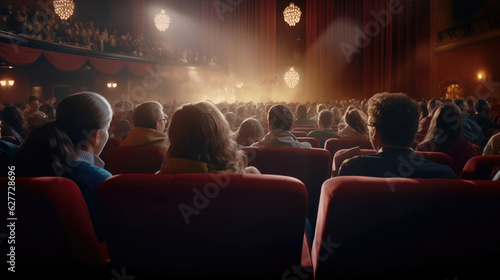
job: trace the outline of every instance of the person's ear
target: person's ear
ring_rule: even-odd
[[[92,146],[96,146],[97,144],[98,143],[99,143],[101,135],[100,137],[100,135],[101,129],[99,129],[94,132],[94,133],[90,135],[90,139],[89,140]]]
[[[155,124],[155,130],[159,130],[159,123],[158,120]]]

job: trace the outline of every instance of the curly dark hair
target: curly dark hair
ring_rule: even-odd
[[[369,125],[374,126],[380,133],[382,142],[387,145],[410,147],[413,142],[418,129],[420,112],[418,104],[404,93],[378,93],[371,97],[368,102],[368,107]]]

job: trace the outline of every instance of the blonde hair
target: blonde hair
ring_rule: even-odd
[[[231,170],[236,173],[243,173],[247,163],[246,156],[243,151],[239,150],[238,145],[231,137],[232,132],[227,121],[220,111],[211,103],[206,101],[185,104],[173,114],[168,131],[168,135],[170,140],[170,144],[167,154],[167,158],[181,158],[205,162],[214,166],[215,170]]]

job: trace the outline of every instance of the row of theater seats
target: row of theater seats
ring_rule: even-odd
[[[500,259],[500,187],[498,182],[439,179],[375,178],[357,176],[331,178],[322,183],[315,236],[312,245],[304,237],[304,222],[308,206],[308,193],[305,185],[295,178],[275,175],[242,175],[188,174],[172,175],[125,174],[114,176],[101,184],[97,194],[105,242],[99,245],[80,191],[72,180],[57,177],[16,178],[16,277],[30,273],[38,278],[65,279],[140,279],[204,279],[210,277],[221,279],[363,279],[369,277],[396,279],[478,279],[499,277],[498,266]],[[8,186],[8,178],[0,178],[2,186]],[[2,211],[2,217],[5,222],[7,211]]]
[[[326,141],[326,149],[311,148],[313,149],[271,148],[242,147],[248,158],[248,164],[255,167],[263,174],[269,174],[289,176],[296,178],[304,183],[309,193],[308,204],[308,218],[314,228],[315,225],[320,193],[322,184],[335,173],[340,163],[333,162],[333,155],[348,148],[359,146],[363,154],[377,153],[372,148],[370,142],[365,139],[334,138]],[[165,150],[158,147],[109,147],[104,151],[107,168],[112,174],[129,174],[133,173],[152,174],[159,170],[165,159]],[[495,167],[500,163],[500,156],[480,156],[471,159],[466,165],[460,177],[461,179],[474,180],[490,180],[496,171]],[[416,156],[452,167],[453,160],[448,154],[433,152],[417,152]]]

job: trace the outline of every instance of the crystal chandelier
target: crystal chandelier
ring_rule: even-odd
[[[54,0],[53,3],[54,9],[55,7],[55,12],[61,19],[66,20],[73,14],[75,6],[73,0]]]
[[[299,7],[294,5],[294,3],[289,3],[291,4],[287,7],[285,9],[283,12],[285,22],[289,24],[291,26],[295,26],[300,20],[301,15],[302,13]]]
[[[168,29],[170,22],[170,18],[165,12],[162,8],[161,13],[155,15],[154,20],[155,25],[159,31],[165,31]]]
[[[284,80],[288,87],[292,89],[296,87],[299,81],[300,77],[298,73],[294,69],[294,67],[291,67],[289,71],[285,73],[284,78]]]

